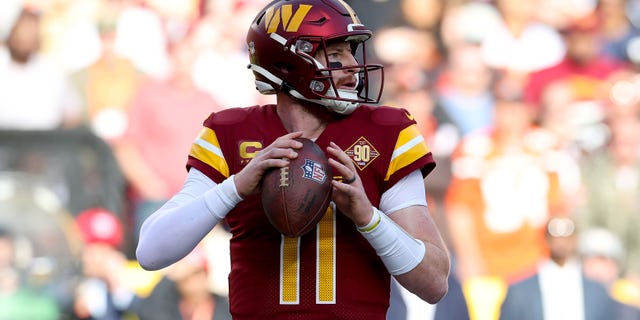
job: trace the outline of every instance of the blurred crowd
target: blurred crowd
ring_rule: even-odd
[[[353,0],[347,1],[374,32],[368,58],[385,66],[385,84],[382,104],[408,109],[414,116],[436,159],[437,168],[426,180],[430,210],[446,238],[453,262],[449,295],[436,306],[421,303],[394,286],[400,307],[392,304],[389,319],[523,319],[539,311],[543,319],[603,319],[602,314],[611,319],[640,319],[640,94],[640,0]],[[4,0],[0,2],[0,319],[230,319],[226,305],[229,233],[223,226],[217,227],[193,253],[174,266],[158,272],[145,272],[136,264],[134,252],[140,223],[182,186],[188,149],[207,115],[218,110],[274,102],[273,96],[262,96],[255,90],[244,41],[250,22],[268,0]],[[604,293],[611,305],[590,302],[595,292]]]

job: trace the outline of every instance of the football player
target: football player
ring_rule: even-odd
[[[446,294],[449,269],[449,255],[441,236],[427,209],[424,179],[435,166],[431,153],[412,116],[404,109],[377,105],[382,91],[382,66],[367,64],[365,43],[373,33],[360,22],[355,12],[342,0],[275,0],[259,12],[248,31],[247,46],[257,89],[264,94],[276,94],[277,104],[227,109],[210,115],[192,146],[187,163],[188,175],[182,190],[145,221],[141,229],[136,258],[145,269],[154,270],[169,266],[189,253],[223,219],[231,230],[230,311],[235,319],[384,319],[389,303],[391,275],[407,289],[429,303],[436,303]],[[333,181],[332,201],[324,217],[312,231],[299,238],[284,237],[270,224],[263,211],[260,194],[262,177],[267,169],[286,166],[302,145],[296,137],[310,138],[325,150],[335,174],[344,177]]]

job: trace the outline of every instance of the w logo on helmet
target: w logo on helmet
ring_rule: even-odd
[[[265,22],[265,26],[267,30],[267,33],[271,33],[275,32],[280,24],[282,24],[283,28],[286,32],[297,32],[302,22],[312,7],[312,5],[300,5],[294,12],[292,4],[285,4],[278,8],[271,7],[266,11]]]

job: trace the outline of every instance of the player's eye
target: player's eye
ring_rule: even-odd
[[[330,52],[327,54],[327,58],[330,60],[339,60],[340,56],[340,53],[338,52]]]

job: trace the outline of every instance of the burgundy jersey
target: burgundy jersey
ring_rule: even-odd
[[[320,319],[385,319],[390,293],[390,280],[388,272],[370,244],[360,235],[354,224],[331,204],[325,216],[314,230],[299,238],[284,237],[271,225],[263,211],[260,194],[250,196],[239,203],[226,217],[231,233],[230,309],[234,319],[297,319],[301,320]],[[350,115],[330,122],[315,142],[325,151],[330,141],[337,143],[350,156],[358,170],[368,197],[374,206],[378,206],[382,194],[407,174],[419,168],[425,177],[435,166],[431,154],[412,117],[407,111],[400,108],[360,106]],[[213,114],[205,120],[203,130],[192,146],[187,166],[197,168],[218,183],[242,169],[258,152],[279,137],[288,133],[277,116],[275,105],[228,109]]]

